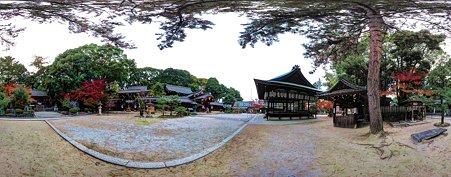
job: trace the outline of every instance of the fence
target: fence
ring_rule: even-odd
[[[425,106],[384,106],[382,107],[381,108],[381,112],[383,120],[386,121],[395,122],[405,120],[411,120],[412,118],[417,119],[423,119],[425,115]]]

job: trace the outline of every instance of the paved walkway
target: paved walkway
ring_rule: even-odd
[[[35,118],[60,118],[62,117],[60,113],[56,112],[35,112]]]
[[[264,116],[265,115],[259,114],[257,117],[252,120],[248,122],[248,124],[253,125],[277,125],[296,124],[302,124],[304,123],[317,122],[321,120],[314,118],[307,119],[307,118],[298,119],[300,118],[294,118],[291,120],[288,118],[282,118],[282,120],[278,120],[277,118],[272,118],[269,120],[265,119]]]
[[[56,112],[35,112],[35,117],[0,117],[0,120],[18,121],[37,121],[52,120],[56,120],[61,118],[62,117],[61,114],[60,114]]]

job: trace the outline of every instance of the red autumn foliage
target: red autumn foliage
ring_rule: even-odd
[[[421,83],[421,80],[428,75],[430,74],[428,73],[418,73],[419,69],[420,68],[413,68],[413,69],[400,72],[394,74],[393,77],[394,78],[398,80],[402,83],[413,83],[417,82]]]
[[[85,102],[93,103],[94,102],[98,103],[101,99],[108,96],[108,94],[105,94],[104,91],[107,86],[107,85],[104,80],[95,80],[91,82],[89,81],[83,82],[81,86],[82,88],[79,90],[71,91],[70,93],[66,94],[65,93],[65,97],[68,97],[74,100]]]
[[[24,86],[20,84],[10,83],[12,84],[10,84],[3,86],[4,94],[5,97],[8,98],[13,98],[14,96],[14,92],[22,88],[24,88],[26,93],[30,96],[29,97],[30,102],[35,102],[37,101],[31,98],[32,89]]]
[[[398,84],[393,85],[390,89],[381,93],[382,96],[387,95],[393,94],[399,91],[406,93],[415,93],[428,95],[432,94],[432,91],[428,90],[424,90],[418,89],[422,84],[422,80],[430,73],[419,73],[419,68],[413,68],[413,69],[400,72],[394,74],[392,77],[398,81]]]
[[[318,109],[323,110],[329,110],[333,108],[333,102],[325,100],[318,100]]]

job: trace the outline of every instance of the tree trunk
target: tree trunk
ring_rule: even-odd
[[[380,68],[382,52],[382,43],[383,45],[382,36],[382,26],[384,22],[382,18],[376,10],[372,9],[367,9],[369,19],[370,41],[370,52],[368,69],[367,88],[368,101],[370,121],[370,131],[373,135],[383,131],[383,125],[380,108],[380,96],[379,92],[380,74]]]
[[[440,98],[441,102],[441,123],[443,126],[444,122],[445,108],[444,104],[443,103],[443,97]]]

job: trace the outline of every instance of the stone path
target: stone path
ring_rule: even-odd
[[[124,122],[107,120],[103,120],[99,117],[93,118],[91,124],[87,124],[92,120],[86,119],[68,120],[46,121],[58,134],[80,150],[90,155],[107,162],[123,166],[137,168],[161,168],[175,166],[187,163],[203,157],[223,146],[241,131],[248,124],[244,123],[257,116],[244,114],[240,115],[223,116],[215,115],[214,118],[202,116],[198,117],[187,117],[179,119],[168,119],[164,121],[146,126],[135,125],[128,122]],[[85,146],[88,142],[89,148]],[[150,161],[144,159],[155,159]],[[106,152],[103,148],[107,148]]]
[[[35,118],[60,118],[62,117],[60,113],[56,112],[35,112]]]

